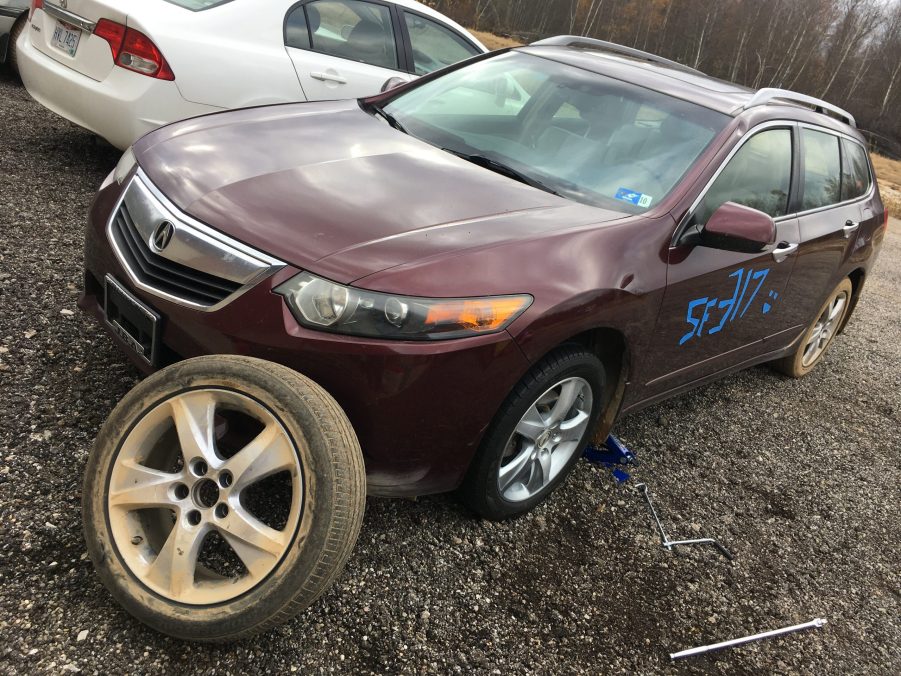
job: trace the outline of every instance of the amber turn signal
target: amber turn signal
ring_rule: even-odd
[[[531,296],[514,296],[512,297],[491,297],[479,299],[440,301],[434,302],[429,308],[425,321],[427,325],[439,326],[445,324],[456,325],[469,330],[479,332],[495,331],[504,326],[530,304]]]

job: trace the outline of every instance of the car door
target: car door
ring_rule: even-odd
[[[800,249],[791,283],[791,291],[795,301],[790,308],[796,322],[807,326],[827,296],[839,282],[840,271],[852,250],[863,219],[873,217],[872,211],[863,214],[861,198],[870,192],[871,182],[866,152],[860,144],[823,129],[805,125],[800,128],[801,164],[799,229],[801,237]]]
[[[412,70],[416,76],[421,76],[484,52],[464,35],[450,26],[416,12],[405,9],[401,11],[403,19],[401,26],[404,39],[409,46],[409,60],[412,64]]]
[[[292,6],[285,19],[285,45],[307,100],[327,100],[357,98],[377,94],[389,78],[396,77],[409,81],[412,77],[405,69],[405,57],[401,35],[391,5],[373,0],[312,0]]]
[[[797,219],[788,215],[796,149],[794,124],[769,125],[749,135],[733,152],[699,198],[683,223],[683,228],[703,224],[724,203],[733,202],[754,208],[773,217],[776,224],[777,248],[764,253],[743,253],[696,245],[677,244],[669,249],[667,285],[651,345],[651,358],[646,363],[642,379],[653,394],[676,388],[757,356],[765,350],[764,339],[790,330],[792,321],[785,311],[783,298],[794,264],[793,252],[799,241]]]

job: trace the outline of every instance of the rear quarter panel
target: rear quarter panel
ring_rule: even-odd
[[[287,1],[256,3],[235,1],[202,11],[193,12],[160,0],[155,0],[128,15],[128,25],[145,33],[157,44],[176,76],[175,82],[184,98],[195,103],[228,108],[306,100],[284,45],[282,28],[285,14],[292,3]]]

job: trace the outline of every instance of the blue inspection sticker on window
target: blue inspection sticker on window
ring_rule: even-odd
[[[615,198],[643,208],[649,208],[653,200],[652,196],[624,188],[620,188],[616,193]]]

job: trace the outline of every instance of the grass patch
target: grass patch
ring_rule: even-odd
[[[510,47],[520,46],[522,43],[512,39],[496,35],[491,33],[473,30],[469,29],[471,33],[490,50],[495,50]]]
[[[889,159],[873,153],[872,158],[877,177],[882,198],[890,213],[896,217],[901,217],[901,162]]]

